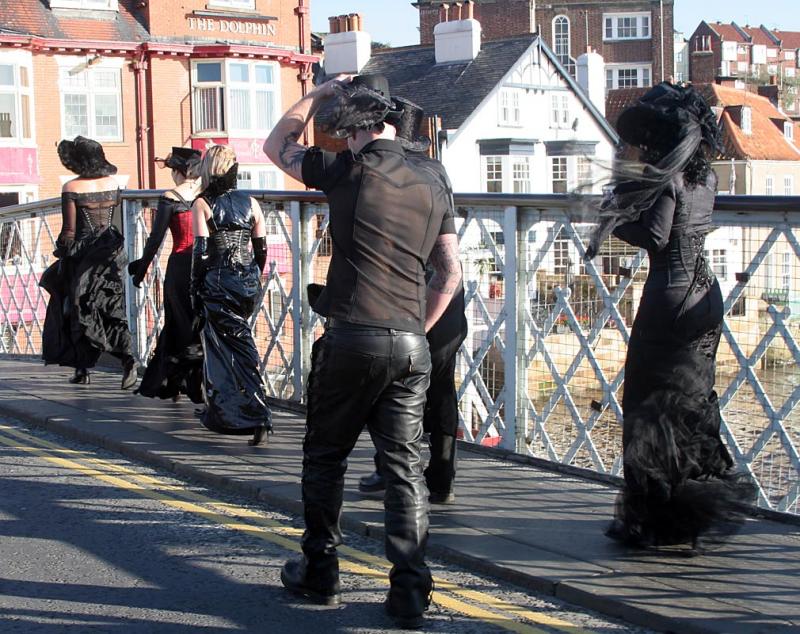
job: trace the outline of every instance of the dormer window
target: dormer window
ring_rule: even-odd
[[[752,135],[752,112],[750,106],[741,106],[741,128],[744,134],[748,135]]]
[[[50,9],[58,8],[99,10],[118,11],[118,0],[50,0]]]
[[[783,125],[784,137],[789,141],[793,141],[794,139],[793,131],[794,127],[792,123],[786,120]]]

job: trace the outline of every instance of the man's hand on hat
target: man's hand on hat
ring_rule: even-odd
[[[340,74],[316,87],[316,91],[320,97],[332,97],[339,93],[340,88],[350,83],[355,75],[349,74]]]

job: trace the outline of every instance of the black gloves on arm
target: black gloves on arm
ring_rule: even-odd
[[[193,246],[190,285],[190,294],[193,311],[196,317],[199,316],[202,310],[202,302],[200,294],[206,271],[206,267],[208,240],[208,237],[195,237]]]
[[[264,273],[267,259],[267,242],[266,237],[252,237],[251,241],[253,249],[253,256],[256,263],[257,263],[262,274]]]

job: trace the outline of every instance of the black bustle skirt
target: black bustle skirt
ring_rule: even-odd
[[[217,433],[239,435],[252,434],[259,428],[272,429],[271,411],[267,403],[266,390],[260,372],[260,357],[253,338],[249,322],[261,297],[260,272],[256,263],[248,265],[235,264],[228,266],[210,268],[205,275],[201,291],[204,315],[202,334],[204,357],[205,394],[206,408],[201,417],[204,426]]]
[[[173,398],[183,393],[196,403],[203,403],[203,355],[199,332],[193,328],[193,317],[189,289],[192,254],[190,250],[171,254],[168,261],[163,287],[164,309],[164,326],[160,333],[154,353],[148,364],[136,393],[147,397],[166,399]]]
[[[714,390],[716,354],[721,334],[721,307],[718,319],[713,319],[714,309],[705,312],[713,318],[708,321],[694,317],[688,323],[703,329],[689,333],[646,317],[641,308],[630,339],[625,370],[623,441],[624,487],[617,500],[615,520],[608,532],[609,536],[633,545],[653,547],[683,544],[706,545],[721,541],[738,530],[746,516],[747,506],[755,502],[756,488],[748,474],[734,470],[733,461],[720,436],[721,415],[717,395]],[[710,301],[720,301],[716,285],[709,293]]]
[[[132,354],[132,343],[126,315],[124,289],[122,281],[127,262],[122,236],[113,225],[100,232],[75,241],[64,249],[63,256],[43,273],[39,284],[50,294],[42,336],[42,356],[46,364],[56,364],[77,368],[92,368],[103,352],[122,358]]]

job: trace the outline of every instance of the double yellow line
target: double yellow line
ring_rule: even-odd
[[[253,510],[221,502],[189,490],[182,486],[172,485],[155,478],[114,463],[93,457],[90,453],[68,449],[44,440],[7,425],[0,425],[0,444],[38,457],[61,468],[77,472],[161,503],[178,510],[196,515],[232,530],[239,531],[294,552],[301,552],[299,540],[302,530],[270,519]],[[568,622],[525,607],[508,602],[489,594],[469,589],[439,577],[434,577],[435,589],[434,602],[449,610],[521,634],[544,634],[555,631],[571,634],[589,634],[588,631]],[[389,564],[383,559],[351,547],[339,546],[340,568],[345,571],[375,580],[383,585],[388,585]],[[549,630],[543,630],[536,626],[545,626]]]

